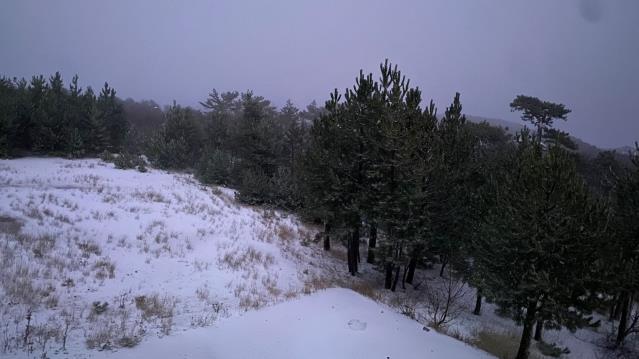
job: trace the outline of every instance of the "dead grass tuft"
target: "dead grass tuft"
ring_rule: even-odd
[[[362,280],[356,280],[347,285],[347,288],[349,288],[356,292],[377,302],[381,302],[382,298],[380,291],[376,289],[374,284],[368,281]]]
[[[471,344],[499,358],[514,358],[518,350],[520,338],[518,334],[513,331],[503,332],[499,332],[483,329],[478,332],[470,343]],[[529,358],[539,358],[533,352]]]
[[[104,258],[95,262],[93,267],[96,271],[95,275],[98,280],[103,280],[107,278],[107,277],[111,279],[115,278],[115,269],[116,267],[114,263],[108,259]]]
[[[332,282],[328,278],[316,276],[312,276],[304,282],[303,293],[307,295],[315,292],[319,290],[323,290],[332,286]]]
[[[252,247],[248,247],[245,251],[236,250],[225,253],[219,261],[234,270],[239,270],[248,267],[249,263],[254,265],[261,264],[266,269],[275,263],[275,259],[273,255],[269,254],[264,254]]]
[[[86,240],[78,243],[77,244],[78,247],[82,253],[82,257],[87,258],[89,258],[91,254],[98,256],[101,254],[101,249],[100,247],[96,242]]]
[[[17,235],[23,225],[22,222],[14,218],[6,216],[0,216],[0,233],[3,233],[11,235]]]
[[[289,226],[284,224],[280,224],[278,227],[277,233],[280,239],[286,242],[289,242],[295,238],[295,234],[293,229]]]

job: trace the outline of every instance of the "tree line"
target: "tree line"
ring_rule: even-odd
[[[99,153],[106,150],[116,152],[121,150],[128,130],[128,124],[124,116],[122,106],[116,95],[116,91],[106,83],[97,95],[90,86],[84,92],[78,82],[78,76],[74,77],[67,89],[64,85],[61,74],[58,72],[46,79],[42,76],[33,76],[31,80],[0,78],[0,156],[5,157],[30,152],[66,155],[77,157]]]
[[[106,85],[97,97],[90,88],[82,92],[75,77],[67,90],[58,73],[46,81],[40,76],[30,80],[0,80],[0,155],[9,156],[24,150],[84,156],[106,151],[146,155],[154,167],[192,171],[204,183],[233,187],[243,203],[272,206],[296,212],[305,219],[323,225],[323,247],[328,250],[337,243],[347,248],[347,271],[354,276],[359,271],[362,242],[366,244],[365,260],[384,273],[384,287],[395,292],[398,286],[414,285],[415,270],[434,260],[439,261],[441,276],[448,267],[476,290],[477,304],[473,312],[480,315],[482,300],[489,300],[523,326],[517,359],[527,358],[532,340],[541,340],[543,329],[576,328],[599,325],[592,313],[606,311],[615,328],[613,344],[619,348],[630,335],[639,331],[639,312],[636,307],[639,279],[639,150],[631,155],[632,163],[620,163],[614,153],[605,152],[592,160],[581,157],[569,135],[553,127],[556,120],[566,120],[571,111],[562,105],[519,94],[509,106],[533,127],[512,136],[501,128],[468,122],[463,114],[460,94],[456,94],[441,115],[432,100],[424,105],[421,92],[388,60],[380,65],[379,79],[361,71],[352,88],[332,92],[322,108],[313,102],[302,111],[289,102],[280,109],[251,92],[213,92],[201,103],[203,111],[174,104],[162,111],[153,103],[127,103],[132,117],[127,119],[126,103],[116,98],[115,91]]]

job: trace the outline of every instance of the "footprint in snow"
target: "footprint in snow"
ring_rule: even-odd
[[[351,330],[358,331],[362,331],[366,329],[367,325],[367,323],[356,319],[353,319],[348,322],[348,325]]]

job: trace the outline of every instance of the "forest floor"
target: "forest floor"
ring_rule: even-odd
[[[351,278],[346,271],[344,247],[335,242],[331,251],[325,253],[315,239],[318,229],[284,212],[238,204],[231,189],[201,185],[190,175],[151,169],[146,173],[115,169],[112,164],[95,159],[26,158],[0,161],[0,357],[32,358],[47,357],[87,357],[282,358],[356,358],[491,357],[479,347],[499,357],[513,355],[521,329],[510,319],[497,316],[493,305],[485,302],[482,316],[471,315],[475,292],[448,273],[441,279],[436,268],[418,271],[413,286],[400,287],[395,293],[382,289],[382,274],[372,266],[363,262],[360,275]],[[544,332],[545,341],[570,349],[569,358],[603,358],[606,334],[611,329],[604,324],[601,328],[581,329],[574,333],[565,330]],[[449,288],[457,293],[449,322],[435,329],[430,329],[440,310],[435,308]],[[537,346],[532,346],[533,356],[543,357]]]

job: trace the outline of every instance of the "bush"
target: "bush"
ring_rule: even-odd
[[[519,345],[519,337],[515,332],[503,333],[497,333],[492,331],[482,330],[477,335],[472,344],[481,349],[500,358],[512,358],[517,352]]]
[[[149,137],[145,146],[149,160],[154,166],[164,169],[183,169],[191,167],[200,154],[200,132],[195,120],[196,113],[188,108],[183,108],[174,104],[166,113],[166,122],[153,135]]]
[[[114,164],[116,168],[121,169],[132,169],[140,166],[144,166],[144,161],[138,155],[134,155],[127,153],[120,153],[114,160]]]
[[[96,301],[92,303],[92,314],[95,315],[99,315],[105,313],[108,308],[108,302],[104,302]]]
[[[100,153],[99,157],[102,161],[110,163],[113,163],[115,159],[115,157],[113,154],[106,150],[104,150],[104,151]]]
[[[558,346],[554,343],[550,344],[551,343],[539,342],[538,341],[537,346],[541,353],[546,356],[557,357],[557,358],[561,356],[563,354],[569,354],[570,350],[567,348],[563,348]]]
[[[236,196],[239,201],[251,205],[260,205],[264,203],[270,203],[271,196],[273,192],[271,179],[262,171],[247,169],[242,172],[242,179],[240,184],[238,187],[238,192]]]
[[[231,175],[233,171],[233,158],[225,152],[216,149],[209,153],[202,156],[197,169],[197,175],[201,182],[208,184],[227,185],[231,184]]]

